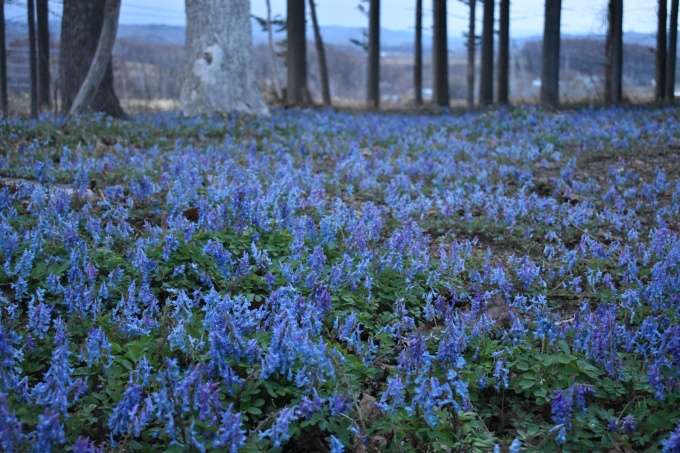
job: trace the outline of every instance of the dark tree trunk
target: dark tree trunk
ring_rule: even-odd
[[[675,82],[676,59],[677,55],[677,39],[678,13],[679,0],[672,0],[671,4],[670,21],[670,27],[668,41],[668,46],[666,71],[666,101],[671,103],[674,102]]]
[[[433,79],[433,100],[435,105],[439,106],[448,107],[449,103],[448,67],[447,28],[446,0],[433,0],[433,42],[432,49],[433,55],[432,59]]]
[[[309,105],[309,98],[307,88],[306,34],[305,25],[305,0],[287,0],[287,79],[286,104],[291,107],[303,107]]]
[[[493,74],[494,70],[493,66],[494,48],[494,0],[484,0],[481,60],[480,91],[479,101],[483,105],[490,105],[493,101]]]
[[[475,68],[475,30],[476,0],[469,0],[469,9],[470,7],[469,16],[468,32],[467,53],[467,107],[470,112],[474,109],[474,90]]]
[[[379,91],[380,71],[380,0],[370,0],[369,13],[368,46],[367,81],[367,104],[375,108],[379,107],[380,95]]]
[[[423,90],[422,81],[422,0],[416,0],[416,19],[415,28],[414,71],[414,87],[415,103],[417,106],[421,106],[423,102],[422,97],[422,88]]]
[[[104,14],[106,2],[102,1],[78,0],[64,0],[63,7],[60,52],[60,80],[62,104],[61,112],[69,112],[82,84],[86,77],[97,49],[104,19]],[[124,117],[125,114],[115,93],[113,83],[113,72],[111,58],[109,60],[104,76],[89,107],[93,112],[103,112],[113,117]]]
[[[555,108],[559,106],[559,72],[560,38],[561,0],[546,0],[545,5],[545,16],[542,57],[541,80],[541,93],[540,100],[543,105]]]
[[[622,98],[622,49],[623,45],[622,38],[623,34],[622,27],[623,5],[623,0],[610,0],[608,7],[608,29],[606,46],[605,81],[605,104],[617,104],[621,102]]]
[[[0,0],[0,104],[2,111],[5,116],[8,115],[8,102],[7,79],[7,70],[6,47],[5,25],[4,8],[4,0]]]
[[[38,118],[38,95],[37,72],[37,57],[36,42],[35,19],[35,0],[27,0],[28,28],[29,50],[30,85],[30,114],[31,118]]]
[[[101,33],[96,51],[85,79],[82,84],[72,104],[69,114],[72,115],[83,113],[92,102],[106,71],[108,61],[110,60],[117,33],[121,0],[106,0],[105,12]],[[146,73],[145,75],[145,86],[146,84]]]
[[[658,0],[658,23],[657,36],[656,59],[656,75],[655,98],[657,102],[663,101],[665,97],[666,56],[666,19],[667,13],[666,0]]]
[[[498,104],[505,105],[509,103],[509,35],[510,13],[510,0],[500,0],[499,42],[498,57]]]
[[[318,58],[319,69],[321,82],[322,100],[324,106],[331,106],[331,100],[329,82],[328,70],[324,45],[318,24],[314,0],[309,0],[309,4],[315,38],[315,41]]]
[[[38,102],[40,108],[50,108],[51,101],[50,96],[50,42],[49,25],[48,0],[37,0],[36,4],[37,20],[37,34],[38,56]]]

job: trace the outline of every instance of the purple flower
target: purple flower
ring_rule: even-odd
[[[72,448],[73,453],[104,453],[104,446],[97,447],[95,442],[88,437],[81,437],[79,436]]]
[[[308,419],[315,413],[320,411],[325,400],[319,397],[315,389],[312,398],[307,397],[303,397],[301,402],[295,407],[295,416],[303,418]]]
[[[198,401],[199,412],[198,419],[204,421],[208,421],[212,423],[216,422],[216,413],[219,406],[219,384],[209,381],[199,386],[197,399]]]
[[[332,416],[336,416],[340,414],[345,414],[349,412],[352,406],[352,403],[349,396],[336,393],[329,399],[329,406]]]
[[[567,428],[571,427],[571,422],[573,411],[573,399],[571,390],[557,390],[554,391],[551,409],[553,422],[557,425],[563,425]]]
[[[572,391],[575,395],[575,403],[576,407],[584,412],[586,411],[586,397],[591,396],[595,394],[595,390],[594,386],[586,384],[579,384],[577,383],[572,386]]]
[[[620,432],[623,434],[625,434],[633,432],[637,429],[635,416],[631,414],[629,414],[622,419],[622,422]]]
[[[617,432],[619,431],[618,424],[618,419],[614,417],[611,417],[608,424],[607,430],[611,432]]]

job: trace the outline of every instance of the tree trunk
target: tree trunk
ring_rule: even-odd
[[[6,41],[5,26],[4,4],[4,0],[0,0],[0,106],[4,115],[8,116],[8,100],[7,77]]]
[[[605,104],[617,104],[621,102],[622,98],[622,24],[623,0],[610,0],[608,7],[608,29],[606,47],[605,78]]]
[[[235,112],[266,116],[269,112],[257,85],[254,73],[252,58],[252,41],[250,18],[250,0],[185,0],[185,7],[187,20],[184,77],[180,97],[180,108],[186,115],[198,115]]]
[[[309,99],[307,87],[306,35],[305,24],[305,0],[287,0],[287,79],[286,104],[291,107],[303,107],[309,104]]]
[[[121,0],[106,0],[102,28],[97,47],[88,72],[72,104],[69,114],[74,115],[82,113],[86,111],[88,105],[90,105],[103,78],[106,71],[108,61],[110,61],[113,47],[115,42],[118,26]]]
[[[474,109],[474,96],[475,62],[475,30],[476,0],[469,0],[469,9],[470,7],[469,16],[468,32],[467,53],[467,107],[470,112]]]
[[[37,0],[36,6],[37,18],[37,34],[38,56],[38,99],[39,107],[49,109],[51,105],[50,94],[50,44],[49,23],[48,0]]]
[[[658,23],[657,36],[656,59],[656,75],[655,98],[657,102],[662,102],[665,97],[666,54],[666,14],[667,16],[666,0],[658,0]]]
[[[559,106],[559,68],[560,46],[560,30],[561,0],[545,0],[545,16],[542,57],[541,78],[541,94],[540,99],[542,105],[555,108]]]
[[[432,57],[433,83],[433,100],[435,105],[445,107],[449,106],[448,66],[447,29],[447,19],[446,0],[433,0],[433,34]]]
[[[326,58],[325,50],[317,19],[314,0],[309,0],[310,10],[315,38],[315,41],[318,58],[319,69],[321,82],[322,100],[324,106],[331,106],[331,101],[327,63]]]
[[[505,105],[509,103],[509,35],[510,13],[510,0],[500,0],[500,16],[498,60],[498,104]]]
[[[422,85],[422,7],[422,0],[416,0],[416,12],[415,35],[414,64],[414,94],[415,104],[420,107],[423,104],[422,93],[423,86]]]
[[[37,61],[36,42],[35,19],[35,0],[27,0],[27,10],[28,18],[27,22],[28,26],[29,52],[30,84],[30,116],[34,119],[38,117],[38,97],[37,74]]]
[[[678,12],[679,0],[672,0],[671,4],[669,37],[667,57],[666,74],[666,101],[670,103],[674,102],[675,82],[675,76],[677,52],[677,38],[678,16]]]
[[[69,112],[81,86],[87,75],[98,46],[103,24],[106,2],[86,0],[64,0],[63,5],[60,52],[60,80],[62,104],[61,108],[62,112]],[[111,59],[109,59],[103,78],[97,90],[93,99],[86,108],[96,112],[103,112],[114,117],[123,117],[125,114],[115,93],[113,83],[113,72]]]
[[[269,46],[269,56],[275,93],[276,97],[280,102],[283,98],[279,76],[278,68],[274,46],[273,34],[271,16],[271,5],[270,0],[266,0],[267,14],[268,48]]]
[[[375,108],[379,107],[380,97],[379,88],[380,74],[379,76],[380,68],[380,0],[370,0],[369,13],[368,46],[367,83],[367,104]]]
[[[482,41],[480,89],[480,93],[479,100],[482,105],[490,105],[493,101],[493,81],[494,33],[494,0],[484,0]]]

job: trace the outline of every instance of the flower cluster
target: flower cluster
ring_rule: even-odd
[[[188,118],[175,114],[159,114],[119,123],[101,116],[31,121],[0,117],[0,141],[13,140],[18,150],[0,155],[0,449],[7,452],[43,449],[95,452],[110,449],[150,450],[172,445],[180,449],[266,450],[302,440],[309,429],[335,453],[365,442],[378,449],[396,441],[427,451],[429,442],[451,443],[453,449],[478,444],[517,451],[555,441],[562,443],[583,428],[606,449],[628,442],[641,448],[677,451],[680,441],[673,408],[680,394],[680,189],[677,168],[633,159],[639,149],[674,150],[680,137],[675,110],[578,110],[554,114],[530,108],[455,116],[353,115],[337,112],[275,111],[269,119]],[[72,128],[118,138],[106,151],[73,141]],[[495,417],[514,419],[494,433],[479,427]],[[538,406],[553,419],[532,425],[525,416]],[[641,433],[651,429],[666,436],[663,441]]]

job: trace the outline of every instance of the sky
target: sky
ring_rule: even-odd
[[[157,24],[184,25],[184,8],[185,0],[122,0],[120,23],[125,24]],[[605,12],[607,0],[562,0],[562,32],[566,34],[602,34],[605,30]],[[538,35],[542,34],[544,0],[511,0],[511,34],[518,37]],[[320,25],[338,25],[354,27],[365,27],[368,19],[356,8],[360,0],[316,0]],[[656,0],[624,0],[624,31],[633,31],[645,33],[656,33]],[[414,0],[382,0],[381,5],[381,28],[395,30],[408,30],[413,28]],[[463,32],[467,27],[467,6],[457,0],[448,1],[448,23],[449,33]],[[254,15],[266,16],[266,0],[251,0],[251,10]],[[286,0],[271,0],[273,14],[285,16]],[[424,26],[428,28],[431,24],[431,1],[424,0]],[[50,0],[50,7],[55,15],[59,15],[61,0]],[[8,5],[7,18],[22,18],[21,11],[13,11]],[[481,25],[481,4],[477,11],[477,17]]]

